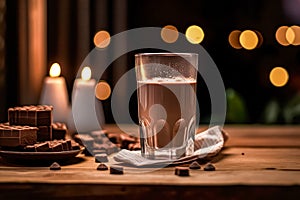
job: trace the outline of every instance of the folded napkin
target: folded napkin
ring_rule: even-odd
[[[212,157],[219,153],[224,145],[225,142],[228,138],[228,134],[219,126],[214,126],[202,132],[196,134],[194,144],[194,151],[193,155],[183,157],[176,160],[156,160],[148,159],[142,156],[140,151],[131,151],[124,149],[119,152],[113,157],[115,161],[132,165],[138,167],[151,166],[172,165],[176,165],[186,163],[196,159]]]

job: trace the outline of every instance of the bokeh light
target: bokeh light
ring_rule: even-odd
[[[110,85],[106,82],[104,81],[100,81],[96,86],[95,91],[95,95],[97,99],[101,100],[105,100],[109,97],[111,93],[111,89]]]
[[[49,73],[51,77],[56,77],[60,76],[61,70],[61,68],[59,64],[57,63],[53,63],[51,67],[50,68],[50,72]]]
[[[201,27],[194,25],[188,27],[185,34],[188,41],[193,44],[198,44],[202,42],[204,38],[204,33]]]
[[[257,48],[261,47],[261,46],[263,43],[263,37],[261,33],[262,32],[260,32],[256,30],[255,31],[255,32],[258,38],[258,43],[256,47]]]
[[[90,80],[91,76],[91,71],[90,67],[86,66],[87,67],[84,67],[81,73],[81,76],[82,80]]]
[[[300,45],[300,27],[296,25],[294,25],[290,27],[286,26],[282,26],[277,29],[276,34],[275,36],[278,43],[284,46],[293,45],[295,46]]]
[[[233,48],[237,49],[241,49],[242,47],[239,41],[239,37],[241,33],[241,31],[237,30],[233,30],[235,31],[232,31],[229,35],[228,39],[229,43]]]
[[[243,31],[240,35],[239,40],[242,47],[248,50],[252,50],[257,47],[259,40],[257,35],[254,31],[250,30],[247,30]]]
[[[293,41],[292,44],[293,45],[297,46],[295,45],[300,45],[300,27],[296,25],[293,26],[291,26],[290,29],[293,30],[294,36],[295,36]]]
[[[287,31],[286,29],[286,39],[289,44],[292,44],[293,43],[295,39],[295,35],[294,31],[291,27],[288,27]]]
[[[275,36],[276,39],[278,43],[284,46],[288,46],[289,44],[288,40],[287,42],[286,34],[288,27],[289,26],[280,26],[277,30]]]
[[[94,37],[94,43],[96,47],[100,48],[104,48],[108,46],[110,42],[111,36],[110,38],[110,34],[106,31],[100,31],[96,33]]]
[[[270,80],[273,85],[277,87],[281,87],[285,85],[288,81],[289,77],[289,75],[286,69],[282,67],[276,67],[272,69],[269,76]]]
[[[161,36],[164,42],[165,41],[167,43],[173,43],[177,41],[179,35],[178,31],[176,27],[172,25],[168,25],[164,27],[163,27],[161,31]]]

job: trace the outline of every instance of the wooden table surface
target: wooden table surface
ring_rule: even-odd
[[[0,199],[26,199],[32,198],[37,199],[41,198],[48,199],[98,199],[103,196],[107,199],[161,199],[166,198],[185,199],[189,198],[206,199],[299,199],[300,193],[300,126],[291,126],[233,125],[225,125],[224,129],[229,133],[229,139],[220,153],[210,161],[216,166],[216,171],[204,171],[203,167],[199,170],[190,170],[190,177],[181,177],[174,175],[174,166],[161,169],[152,169],[148,168],[138,169],[125,166],[123,175],[110,175],[108,171],[96,171],[98,165],[92,157],[87,157],[82,154],[77,156],[78,162],[63,166],[60,171],[52,171],[47,167],[27,167],[4,163],[0,159]],[[107,125],[106,129],[110,132],[121,132],[113,125]],[[131,131],[137,131],[131,127],[126,127]]]

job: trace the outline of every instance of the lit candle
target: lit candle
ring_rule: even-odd
[[[69,100],[68,95],[65,78],[61,76],[60,77],[61,69],[58,63],[54,63],[51,67],[49,72],[50,76],[45,78],[44,81],[43,87],[40,100],[40,104],[51,105],[53,106],[53,121],[67,123],[70,108],[69,107]]]
[[[96,80],[91,78],[91,69],[88,67],[84,67],[81,73],[81,78],[77,78],[74,82],[72,97],[72,111],[74,123],[76,129],[78,133],[88,132],[100,129],[104,119],[103,114],[102,105],[100,101],[95,98],[95,94]],[[97,116],[97,114],[100,110],[100,116]]]

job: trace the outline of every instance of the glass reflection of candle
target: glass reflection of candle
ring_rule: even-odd
[[[69,102],[68,95],[65,78],[61,76],[60,77],[61,70],[60,66],[58,63],[54,63],[51,67],[49,72],[50,76],[45,78],[44,81],[43,87],[40,100],[40,104],[48,105],[52,105],[53,107],[53,120],[57,122],[60,122],[67,123],[68,116],[69,110]]]
[[[98,119],[96,110],[99,103],[95,97],[95,92],[96,80],[91,78],[91,69],[88,67],[84,67],[81,73],[81,78],[77,78],[74,83],[72,97],[72,108],[73,118],[77,132],[81,133],[86,132],[94,131],[99,129],[101,124]],[[102,105],[100,105],[100,106],[102,110]]]

